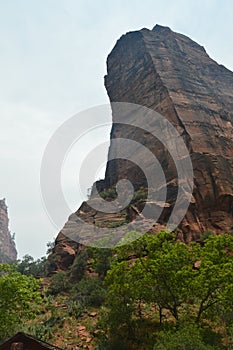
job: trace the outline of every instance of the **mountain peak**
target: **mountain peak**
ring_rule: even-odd
[[[171,32],[173,31],[167,26],[164,26],[157,24],[153,27],[152,31],[163,32],[168,32],[166,33]]]

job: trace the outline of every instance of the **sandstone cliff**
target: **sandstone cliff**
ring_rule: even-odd
[[[233,222],[233,163],[232,159],[233,139],[233,115],[232,111],[233,103],[233,73],[223,66],[218,64],[209,57],[204,48],[185,36],[172,32],[169,28],[156,25],[152,31],[145,29],[124,35],[118,42],[108,58],[108,74],[105,79],[105,83],[110,100],[131,102],[146,106],[159,112],[171,122],[183,137],[189,150],[193,164],[195,185],[194,190],[195,203],[191,207],[182,223],[181,227],[191,239],[197,237],[197,233],[209,229],[218,232],[231,229]],[[132,171],[133,166],[123,167],[117,161],[108,165],[106,176],[107,183],[113,184],[117,182],[122,172],[126,174]],[[149,138],[146,142],[147,147],[151,147],[160,161],[164,161],[164,152],[156,151],[156,147]],[[125,135],[123,128],[113,126],[112,137],[117,137]],[[127,138],[133,137],[128,133]],[[170,173],[171,178],[175,175]],[[167,168],[171,167],[167,163]]]
[[[0,201],[0,262],[9,262],[16,261],[17,259],[17,253],[14,241],[12,238],[11,234],[10,234],[8,225],[9,223],[7,207],[4,199]]]
[[[105,79],[105,85],[111,102],[129,102],[148,107],[162,114],[172,123],[183,138],[190,153],[194,172],[194,183],[193,198],[186,215],[180,225],[180,237],[185,241],[199,238],[204,231],[209,229],[217,233],[224,231],[231,230],[233,226],[233,162],[232,158],[233,140],[233,73],[223,66],[218,64],[209,57],[204,48],[185,36],[174,32],[169,28],[156,25],[153,30],[143,29],[139,31],[127,33],[120,38],[107,59],[107,75]],[[126,220],[132,220],[141,208],[146,185],[145,179],[131,162],[116,160],[108,162],[105,179],[97,183],[97,188],[101,191],[107,193],[121,178],[129,178],[137,191],[141,192],[142,196],[141,201],[129,207],[124,212],[108,215],[91,209],[88,203],[84,202],[76,214],[84,220],[96,225],[114,223],[118,224]],[[154,153],[164,168],[168,185],[167,205],[159,219],[155,230],[163,226],[167,221],[175,201],[174,197],[177,190],[176,174],[172,160],[160,144],[146,133],[138,133],[132,128],[128,128],[115,122],[113,113],[113,124],[111,134],[111,140],[115,138],[123,138],[132,139],[142,143]],[[55,250],[59,250],[58,246],[67,241],[64,235],[69,234],[75,219],[72,214],[63,230],[59,234]],[[109,154],[115,153],[111,142]]]

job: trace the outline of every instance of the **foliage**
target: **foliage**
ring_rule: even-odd
[[[81,317],[86,310],[85,306],[78,300],[76,301],[72,300],[68,300],[67,303],[67,310],[69,315],[74,317],[78,319]]]
[[[46,261],[45,268],[45,275],[47,276],[51,276],[52,273],[57,270],[58,266],[58,258],[56,254],[53,254],[49,255]]]
[[[130,266],[127,261],[123,261],[113,267],[108,273],[105,282],[108,286],[108,290],[107,301],[110,309],[107,322],[110,328],[110,331],[117,330],[117,329],[125,326],[127,329],[129,334],[131,334],[133,326],[132,323],[132,316],[134,309],[134,304],[138,297],[137,292],[141,292],[141,288],[136,289],[133,280],[133,274],[131,274]],[[138,276],[138,280],[140,283],[140,276]]]
[[[27,254],[28,255],[25,255],[21,261],[19,261],[17,265],[18,265],[17,270],[21,273],[28,276],[31,275],[35,276],[33,277],[40,276],[45,276],[46,257],[43,257],[39,259],[35,260],[34,259],[33,257]]]
[[[86,277],[79,282],[74,285],[72,289],[72,292],[73,300],[77,301],[83,305],[84,306],[92,306],[99,307],[105,300],[106,292],[103,286],[101,281],[92,278]]]
[[[110,268],[110,264],[113,253],[112,249],[106,248],[89,248],[89,250],[92,256],[92,264],[96,273],[98,273],[98,275],[102,280],[105,277],[107,272]]]
[[[195,300],[198,305],[198,313],[196,319],[197,322],[199,322],[203,314],[208,310],[216,305],[220,307],[226,307],[230,305],[232,306],[233,278],[233,236],[226,234],[216,236],[210,235],[205,241],[204,247],[197,246],[195,247],[198,254],[199,259],[201,262],[200,266],[192,282],[193,293],[195,293]]]
[[[53,335],[53,332],[58,328],[64,327],[63,326],[65,319],[62,314],[61,312],[55,303],[55,300],[53,296],[49,295],[47,298],[46,295],[43,299],[42,312],[39,319],[35,321],[29,323],[24,326],[23,331],[32,335],[39,339],[46,341],[50,339]],[[43,318],[40,317],[42,316]]]
[[[71,267],[69,274],[69,279],[71,283],[73,283],[79,281],[85,276],[87,268],[87,266],[88,252],[85,250],[80,252],[79,253],[76,257]]]
[[[62,271],[59,271],[51,277],[50,282],[49,288],[48,289],[47,294],[56,295],[63,292],[67,291],[69,286],[68,283],[68,281],[66,273]]]
[[[54,240],[47,243],[47,254],[53,253],[52,252],[55,246],[55,238]]]
[[[122,226],[126,223],[125,222],[124,220],[120,220],[116,221],[108,222],[106,226],[109,228],[114,228]]]
[[[154,251],[148,247],[149,250],[148,259],[141,260],[141,265],[147,272],[144,281],[149,284],[150,293],[148,296],[148,300],[158,305],[161,310],[165,309],[169,310],[178,323],[180,315],[180,310],[191,296],[192,291],[190,290],[191,283],[195,273],[192,268],[195,259],[194,258],[192,252],[187,245],[178,241],[173,242],[165,240],[160,247]]]
[[[136,244],[132,245],[130,245],[130,243],[135,241],[142,237],[144,234],[140,232],[136,231],[129,231],[128,233],[127,231],[117,244],[117,247],[121,247],[122,248],[118,249],[118,256],[121,256],[123,252],[123,259],[125,259],[125,254],[131,250],[130,255],[132,254],[134,255],[136,254],[136,250],[132,250],[136,248]]]
[[[30,322],[29,332],[42,339],[47,340],[54,338],[53,332],[59,332],[64,325],[74,326],[78,324],[91,325],[95,331],[94,344],[99,340],[99,344],[96,349],[158,350],[195,349],[205,350],[212,349],[233,349],[233,297],[233,234],[222,234],[218,236],[208,234],[197,242],[192,242],[187,245],[177,239],[176,234],[166,231],[162,231],[155,235],[143,235],[132,230],[126,234],[115,250],[95,248],[87,248],[77,254],[73,264],[67,272],[61,271],[51,277],[47,296],[37,323]],[[23,272],[29,274],[33,259],[28,256],[28,260],[24,259],[25,264]],[[89,317],[91,308],[99,308],[95,317]]]
[[[15,331],[21,327],[25,319],[29,319],[34,317],[38,309],[38,304],[40,303],[41,299],[39,291],[40,284],[40,280],[36,280],[33,276],[25,276],[18,272],[16,266],[4,264],[0,264],[0,339],[4,339],[8,336],[12,335]]]
[[[190,283],[193,277],[193,272],[192,267],[194,260],[192,252],[185,244],[175,241],[175,237],[168,232],[162,232],[156,236],[144,236],[134,243],[125,248],[120,249],[119,259],[127,258],[127,254],[134,252],[138,258],[136,261],[129,260],[124,260],[114,265],[107,275],[106,282],[109,287],[109,300],[118,304],[112,310],[119,311],[119,306],[123,307],[123,300],[127,305],[131,305],[131,314],[135,308],[134,304],[139,305],[141,300],[145,302],[153,303],[159,306],[160,314],[163,307],[169,310],[178,322],[179,316],[179,309],[190,296]],[[129,315],[126,311],[124,316]],[[111,315],[112,321],[115,317]],[[120,315],[123,311],[124,310],[120,310]]]
[[[217,348],[208,345],[204,343],[201,333],[199,329],[193,325],[182,327],[175,331],[163,331],[158,333],[157,338],[158,339],[154,347],[154,350],[213,350],[217,350]]]
[[[163,231],[154,236],[145,235],[129,245],[118,248],[117,253],[117,258],[108,272],[105,281],[108,288],[107,301],[109,312],[106,322],[108,326],[110,334],[122,333],[125,328],[130,336],[134,335],[135,326],[143,316],[142,304],[154,305],[154,309],[158,314],[159,324],[163,324],[164,310],[169,313],[177,327],[183,322],[190,324],[195,321],[198,325],[205,317],[219,317],[220,313],[225,316],[227,312],[230,317],[229,321],[225,320],[225,326],[232,321],[232,311],[233,279],[233,235],[223,234],[218,236],[210,235],[205,239],[203,246],[197,243],[185,244],[177,240],[175,234]]]
[[[117,196],[116,189],[114,188],[110,188],[108,189],[103,191],[98,194],[104,199],[115,199]]]
[[[146,189],[139,189],[134,195],[131,202],[132,204],[135,203],[136,203],[141,200],[146,200],[148,196],[148,190]]]
[[[200,241],[203,242],[207,239],[210,238],[208,237],[215,234],[210,230],[206,230],[200,238]]]

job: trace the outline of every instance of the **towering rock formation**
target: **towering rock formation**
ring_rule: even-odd
[[[14,241],[9,231],[8,225],[9,223],[7,207],[5,201],[5,199],[1,200],[0,201],[0,262],[9,262],[16,261],[17,259],[17,253]]]
[[[189,150],[193,164],[195,185],[194,192],[195,205],[191,206],[181,225],[181,229],[186,232],[189,238],[195,238],[199,232],[209,229],[218,232],[231,229],[233,225],[233,161],[232,157],[233,143],[233,73],[223,66],[218,64],[209,57],[204,48],[185,36],[175,33],[168,28],[157,25],[152,30],[144,29],[126,34],[119,40],[109,56],[107,61],[108,73],[105,80],[106,88],[111,101],[130,102],[149,107],[162,114],[173,124],[184,139]],[[106,178],[107,183],[115,184],[121,175],[122,170],[125,174],[131,172],[132,165],[121,168],[117,161],[107,167]],[[124,137],[132,138],[132,134],[113,124],[112,137]],[[156,155],[161,162],[165,161],[166,154],[156,151],[156,146],[149,138],[145,144],[153,149]],[[167,163],[167,169],[171,166]]]
[[[186,241],[198,238],[207,228],[217,233],[232,229],[233,225],[233,99],[233,73],[210,58],[204,48],[185,36],[174,32],[168,28],[157,25],[151,30],[145,29],[128,33],[120,38],[109,56],[107,62],[107,75],[105,79],[105,85],[111,102],[129,102],[148,107],[160,113],[173,124],[185,142],[191,157],[194,173],[194,183],[193,198],[186,215],[180,225],[181,237]],[[160,225],[165,224],[170,214],[171,209],[174,204],[174,194],[177,189],[176,175],[172,161],[158,142],[144,132],[138,134],[133,128],[128,128],[115,122],[113,114],[113,125],[111,133],[111,140],[115,138],[123,138],[132,139],[142,143],[154,153],[167,173],[168,190],[167,201],[169,210],[164,210],[159,220]],[[98,190],[107,192],[108,188],[113,188],[120,178],[129,178],[133,182],[135,188],[143,193],[142,189],[146,187],[145,179],[131,162],[116,160],[108,161],[105,179],[97,183]],[[123,212],[117,215],[108,215],[94,211],[84,202],[76,214],[84,220],[98,225],[99,223],[124,220]],[[64,228],[58,236],[57,247],[66,240],[63,234],[68,233],[75,217],[71,216]],[[132,208],[128,208],[127,217],[134,218]],[[109,154],[114,151],[111,142]],[[136,204],[136,210],[140,209],[140,204]]]

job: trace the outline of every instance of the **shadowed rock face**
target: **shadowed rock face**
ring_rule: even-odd
[[[233,105],[233,73],[223,66],[218,64],[209,57],[204,48],[185,36],[175,33],[168,28],[157,25],[152,30],[144,29],[123,35],[118,41],[107,59],[107,75],[105,79],[105,85],[111,102],[127,102],[145,106],[158,112],[168,119],[183,138],[189,151],[193,165],[194,177],[193,198],[186,215],[180,225],[181,235],[185,242],[199,238],[200,234],[209,229],[217,233],[222,231],[229,230],[233,227]],[[163,167],[168,185],[167,205],[157,224],[156,229],[162,228],[167,221],[175,201],[175,196],[177,192],[176,170],[172,159],[162,145],[150,135],[116,123],[113,115],[113,124],[111,134],[111,140],[115,138],[133,139],[143,144],[153,152]],[[97,187],[101,191],[111,188],[122,178],[128,178],[133,182],[135,189],[146,188],[145,178],[132,162],[118,160],[108,161],[105,179],[97,183]],[[114,222],[122,220],[123,216],[119,215],[106,215],[93,211],[85,201],[76,214],[87,222],[93,224]],[[59,242],[67,240],[64,235],[68,233],[74,222],[74,216],[72,215],[59,235]],[[142,203],[127,208],[127,215],[133,220]],[[114,153],[114,149],[111,143],[109,153]]]
[[[233,150],[233,73],[221,65],[219,65],[208,56],[204,48],[185,36],[172,32],[169,28],[156,25],[152,31],[145,29],[135,32],[128,33],[119,40],[109,56],[107,63],[108,73],[105,79],[105,85],[111,102],[130,102],[148,107],[160,113],[170,121],[176,128],[185,141],[193,162],[195,188],[193,193],[195,202],[190,206],[188,213],[180,226],[189,239],[197,238],[198,232],[210,229],[216,232],[228,230],[233,226]],[[106,174],[106,183],[110,185],[114,184],[121,178],[133,171],[132,164],[123,164],[116,161],[108,164]],[[146,144],[154,153],[160,161],[166,163],[167,180],[171,181],[175,176],[171,161],[164,151],[159,148],[156,142],[148,137]],[[132,138],[134,132],[113,124],[111,137],[123,137]],[[145,185],[139,181],[138,187]]]
[[[7,207],[5,203],[5,199],[1,200],[0,201],[0,262],[9,262],[16,261],[17,259],[17,253],[14,241],[13,240],[9,231],[8,225],[9,221],[8,216]]]

